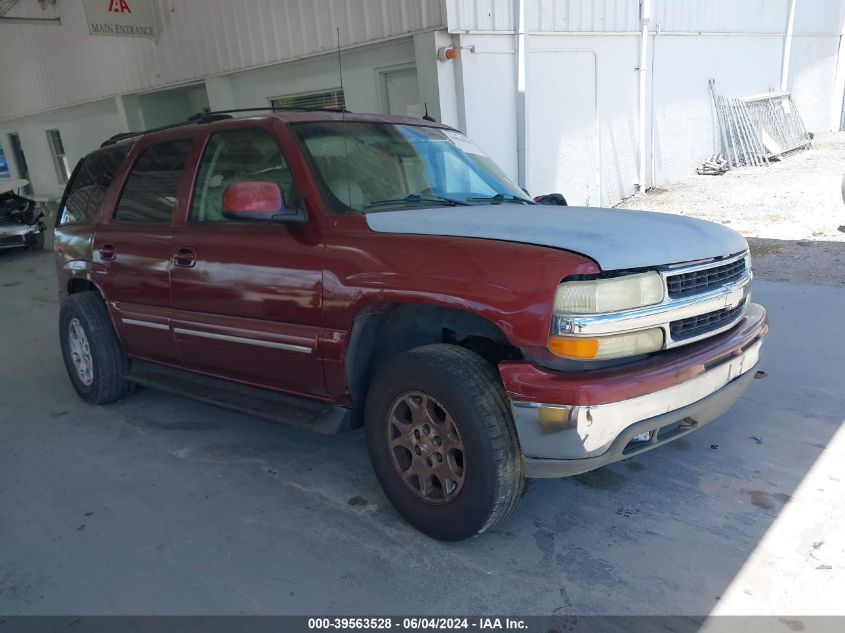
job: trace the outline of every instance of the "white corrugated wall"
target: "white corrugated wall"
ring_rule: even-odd
[[[652,0],[652,24],[661,24],[663,30],[683,32],[738,33],[782,33],[786,23],[787,2],[775,0]],[[526,0],[526,29],[530,32],[553,32],[614,33],[638,31],[640,18],[640,0]],[[516,27],[515,0],[446,0],[448,28],[452,33],[514,31]],[[808,0],[812,2],[826,2],[831,7],[819,8],[823,14],[837,9],[838,0]]]
[[[782,34],[785,29],[788,11],[788,0],[652,0],[651,26],[661,25],[662,30],[670,32],[703,33]],[[639,30],[640,0],[526,0],[526,29],[530,32],[590,32],[615,33]],[[516,29],[515,0],[446,0],[448,31],[455,33],[480,32],[511,32]],[[800,11],[796,14],[795,33],[840,33],[845,5],[839,0],[799,0]]]
[[[526,58],[526,183],[533,194],[561,190],[575,203],[610,204],[631,193],[637,178],[638,129],[637,114],[641,2],[637,0],[525,0]],[[779,87],[790,0],[652,0],[649,27],[646,103],[646,163],[645,186],[668,183],[694,173],[694,168],[717,149],[717,135],[707,79],[715,78],[718,91],[730,96],[748,95]],[[517,0],[446,0],[448,28],[465,48],[461,59],[467,129],[478,135],[477,141],[515,176],[517,121],[509,104],[517,99],[513,77],[515,62]],[[838,128],[845,74],[839,51],[845,13],[845,0],[797,0],[788,85],[810,130],[821,131]]]
[[[62,25],[0,24],[0,120],[115,95],[174,85],[214,75],[275,63],[332,50],[336,47],[336,26],[341,26],[341,46],[378,41],[407,34],[439,28],[446,24],[440,0],[205,0],[153,0],[159,28],[158,42],[139,38],[89,36],[81,0],[59,0],[55,8],[43,12],[36,0],[23,0],[8,14],[23,17],[61,17]]]
[[[89,36],[80,0],[57,0],[62,26],[0,25],[0,119],[14,119],[5,129],[23,125],[21,116],[114,95],[154,89],[199,80],[207,76],[267,66],[266,70],[235,74],[229,81],[234,105],[254,105],[278,94],[336,86],[334,80],[317,79],[334,74],[334,66],[317,58],[278,68],[271,64],[334,50],[335,24],[342,25],[342,46],[399,38],[405,34],[448,27],[454,41],[466,47],[457,61],[436,65],[436,73],[454,78],[455,121],[513,176],[517,175],[516,0],[154,0],[160,28],[159,42]],[[631,192],[638,174],[637,75],[640,15],[640,0],[525,0],[527,67],[527,181],[536,194],[559,184],[577,202],[610,204]],[[648,68],[646,185],[667,183],[694,172],[695,166],[713,152],[716,137],[707,80],[715,78],[719,90],[733,97],[778,87],[789,0],[652,0]],[[845,71],[839,55],[845,0],[798,0],[788,83],[809,129],[821,131],[838,125]],[[416,50],[408,37],[386,45],[350,53],[345,67],[352,75],[357,58],[360,74],[348,87],[351,107],[372,108],[377,101],[374,66],[432,60],[436,48]],[[38,126],[22,136],[24,143],[45,153],[44,117],[38,117]],[[36,0],[21,0],[13,14],[47,18]],[[440,46],[451,38],[441,33]],[[116,111],[112,126],[121,124]]]

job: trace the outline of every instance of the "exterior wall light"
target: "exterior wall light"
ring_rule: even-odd
[[[456,47],[440,47],[437,52],[437,60],[441,62],[451,61],[458,58],[460,54],[460,49]]]

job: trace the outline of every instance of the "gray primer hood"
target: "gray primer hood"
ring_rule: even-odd
[[[369,213],[365,217],[370,229],[376,232],[480,238],[516,242],[562,249],[582,254],[594,260],[604,271],[659,266],[734,254],[748,249],[747,242],[736,232],[719,224],[672,214],[628,210],[540,205],[501,204],[477,206],[428,208]]]

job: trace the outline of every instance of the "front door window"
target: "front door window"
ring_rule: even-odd
[[[222,214],[223,193],[228,186],[241,181],[263,181],[277,184],[282,192],[285,206],[289,209],[301,208],[302,203],[294,184],[292,175],[275,140],[268,132],[256,129],[242,129],[214,134],[209,140],[204,153],[197,178],[189,220],[193,223],[206,223],[229,222]]]

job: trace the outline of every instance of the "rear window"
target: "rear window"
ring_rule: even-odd
[[[176,201],[179,184],[192,144],[191,138],[153,145],[145,149],[132,167],[117,207],[114,218],[116,222],[170,223]]]
[[[66,190],[63,207],[59,212],[59,225],[84,223],[92,221],[95,217],[106,191],[111,183],[118,169],[128,154],[129,147],[116,147],[116,148],[100,151],[83,158],[76,170]]]

